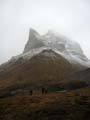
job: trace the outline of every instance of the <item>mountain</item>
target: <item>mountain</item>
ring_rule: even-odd
[[[83,51],[78,43],[74,41],[72,41],[67,38],[66,37],[54,32],[50,31],[44,35],[41,35],[34,30],[35,29],[30,29],[28,42],[26,43],[23,53],[17,56],[12,57],[10,60],[2,65],[1,65],[0,69],[1,68],[5,66],[10,64],[8,63],[14,62],[21,58],[26,59],[30,59],[34,56],[38,54],[44,50],[50,50],[50,49],[63,57],[69,61],[72,65],[73,66],[78,68],[79,69],[87,69],[85,68],[90,67],[90,60],[84,55]]]
[[[86,69],[89,65],[89,61],[87,57],[84,54],[79,44],[73,41],[69,40],[65,37],[54,32],[50,31],[44,35],[39,35],[35,30],[31,29],[30,28],[29,39],[26,45],[25,46],[23,53],[10,59],[7,63],[1,65],[0,68],[0,89],[8,89],[6,88],[12,89],[10,88],[14,89],[26,87],[35,87],[49,84],[54,83],[58,83],[66,79],[67,80],[69,75],[76,71]]]
[[[90,66],[88,58],[85,56],[79,44],[75,42],[70,40],[63,36],[58,34],[51,31],[44,35],[39,35],[35,30],[31,29],[30,28],[29,39],[25,46],[23,53],[17,56],[12,57],[10,60],[0,66],[0,120],[86,120],[84,119],[90,120],[90,82],[89,84],[90,78],[90,68],[87,68]],[[45,93],[42,92],[42,88],[43,89]]]
[[[55,51],[64,57],[70,62],[74,64],[79,64],[84,66],[88,66],[89,65],[90,67],[90,62],[88,58],[84,55],[83,51],[78,43],[74,41],[72,41],[65,37],[61,35],[60,35],[57,33],[50,31],[44,35],[38,35],[40,34],[35,31],[36,30],[30,29],[29,38],[29,39],[26,45],[25,46],[23,54],[24,52],[24,54],[32,50],[38,49],[39,47],[39,49],[42,48],[40,49],[44,48],[48,49],[49,48]]]

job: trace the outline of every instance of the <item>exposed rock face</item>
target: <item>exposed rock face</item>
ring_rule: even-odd
[[[29,35],[29,39],[26,45],[25,46],[24,52],[22,53],[25,53],[29,51],[34,48],[38,48],[44,46],[44,44],[42,40],[41,42],[40,36],[35,30],[31,29],[30,30]]]

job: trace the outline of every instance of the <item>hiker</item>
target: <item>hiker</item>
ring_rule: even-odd
[[[47,88],[45,88],[45,92],[44,90],[45,94],[47,94],[48,90],[47,92]]]
[[[42,93],[43,95],[45,90],[43,86],[42,88]]]
[[[30,90],[30,95],[33,95],[33,90]]]
[[[47,94],[47,88],[42,87],[42,94]]]

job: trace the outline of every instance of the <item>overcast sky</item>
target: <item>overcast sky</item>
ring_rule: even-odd
[[[55,31],[65,35],[71,39],[79,42],[86,55],[90,58],[90,53],[89,55],[90,47],[90,4],[90,0],[0,0],[0,63],[2,63],[6,61],[11,58],[11,57],[21,53],[23,51],[25,43],[26,43],[28,39],[28,35],[29,29],[30,27],[35,29],[40,33],[42,34],[48,31],[48,29],[51,29]]]

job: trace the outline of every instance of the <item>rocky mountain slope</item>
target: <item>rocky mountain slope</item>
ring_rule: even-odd
[[[51,50],[45,50],[34,56],[29,60],[28,60],[21,58],[16,61],[9,63],[0,73],[0,88],[6,88],[12,86],[13,86],[13,88],[17,86],[21,86],[21,87],[26,85],[27,86],[34,84],[33,85],[33,86],[37,86],[41,84],[45,85],[46,84],[50,82],[57,82],[62,80],[66,78],[68,74],[72,72],[72,65],[63,57]]]

